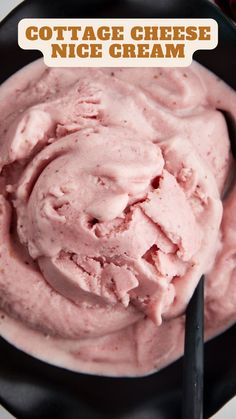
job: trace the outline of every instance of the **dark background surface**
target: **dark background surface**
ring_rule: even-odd
[[[99,418],[126,419],[179,419],[181,414],[182,359],[157,373],[143,378],[106,378],[74,373],[41,362],[27,355],[0,339],[0,402],[19,419],[95,419]],[[157,17],[211,17],[218,21],[220,42],[217,48],[211,51],[198,51],[194,57],[236,89],[236,31],[228,19],[222,15],[217,8],[206,0],[131,0],[127,1],[89,0],[51,0],[27,0],[18,7],[0,24],[0,49],[1,59],[0,82],[28,63],[41,56],[40,52],[20,50],[17,43],[17,25],[20,19],[27,17]],[[236,394],[236,325],[226,332],[205,345],[205,417],[211,416],[227,401]]]

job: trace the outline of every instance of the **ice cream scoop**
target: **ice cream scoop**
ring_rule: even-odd
[[[0,88],[1,135],[0,148],[1,247],[0,306],[5,317],[0,322],[1,334],[31,354],[75,370],[112,375],[142,375],[162,367],[180,355],[182,351],[185,309],[203,272],[208,272],[213,265],[219,246],[220,225],[223,211],[220,195],[226,182],[231,162],[230,147],[225,119],[218,109],[218,101],[227,96],[219,107],[231,109],[236,102],[236,96],[229,88],[196,63],[185,69],[49,69],[40,60],[15,75]],[[218,319],[210,334],[218,333]],[[226,327],[228,323],[224,316],[220,319]],[[33,68],[34,77],[27,82]],[[219,145],[212,149],[213,141]]]

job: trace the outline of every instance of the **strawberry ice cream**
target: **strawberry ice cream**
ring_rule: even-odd
[[[235,213],[236,192],[232,191],[227,199],[223,210],[222,197],[232,170],[232,161],[227,126],[221,109],[232,113],[236,106],[236,94],[220,80],[196,63],[185,69],[49,69],[39,60],[19,72],[1,86],[0,94],[0,332],[3,337],[25,351],[48,362],[77,371],[114,376],[139,376],[158,370],[180,356],[183,351],[185,309],[202,274],[209,274],[206,279],[206,338],[216,335],[236,320],[235,234],[236,222]]]

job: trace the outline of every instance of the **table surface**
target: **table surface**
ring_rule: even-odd
[[[210,419],[235,419],[236,417],[236,397],[229,402],[215,415]],[[16,6],[22,2],[24,0],[0,0],[0,21]],[[14,419],[12,415],[10,415],[0,404],[0,419]]]

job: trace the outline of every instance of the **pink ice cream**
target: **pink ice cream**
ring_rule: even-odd
[[[211,271],[206,280],[206,304],[207,338],[217,334],[236,320],[235,234],[236,218],[232,215],[236,202],[236,192],[231,192],[223,212],[222,198],[231,170],[232,159],[226,122],[220,109],[232,112],[236,105],[236,94],[216,77],[196,63],[185,69],[47,69],[41,60],[22,70],[1,86],[0,93],[0,307],[0,332],[7,340],[36,357],[73,370],[106,375],[142,375],[158,370],[180,356],[183,350],[184,314],[187,305],[202,274]]]

